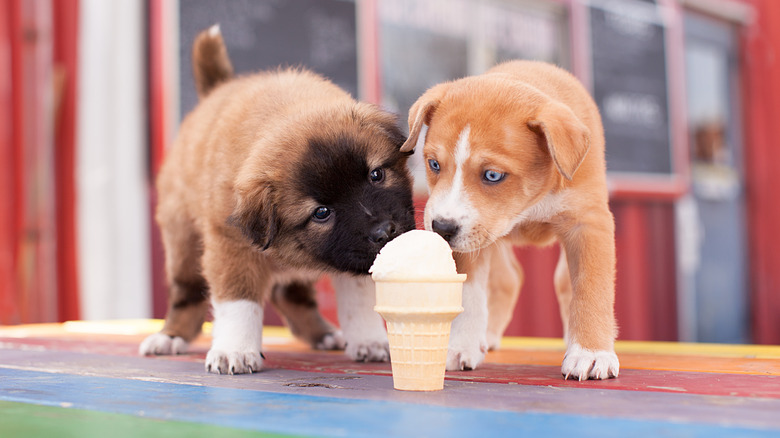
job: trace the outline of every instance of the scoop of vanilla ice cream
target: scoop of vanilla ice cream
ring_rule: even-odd
[[[446,277],[457,275],[456,265],[449,244],[437,233],[424,230],[411,230],[395,238],[389,242],[381,249],[369,271],[375,281],[394,279],[418,279]]]

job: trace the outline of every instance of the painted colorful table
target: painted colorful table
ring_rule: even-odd
[[[393,390],[389,363],[352,363],[341,352],[316,352],[291,338],[286,329],[267,327],[264,335],[266,367],[261,373],[231,376],[206,374],[203,363],[210,339],[205,334],[192,345],[190,354],[171,357],[147,358],[137,356],[137,346],[146,334],[159,330],[160,321],[114,321],[0,327],[0,437],[50,437],[197,436],[220,437],[245,436],[441,436],[454,437],[523,436],[634,437],[643,436],[742,437],[765,436],[780,437],[780,347],[624,342],[616,344],[621,363],[620,378],[603,381],[564,381],[559,374],[564,348],[561,339],[505,338],[500,351],[489,353],[485,366],[470,372],[448,372],[444,390],[425,394]]]

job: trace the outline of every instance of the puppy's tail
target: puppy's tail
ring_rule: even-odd
[[[193,45],[192,60],[196,89],[201,100],[220,84],[229,80],[233,77],[233,67],[228,55],[222,36],[219,25],[215,24],[206,30],[202,31],[196,38]]]

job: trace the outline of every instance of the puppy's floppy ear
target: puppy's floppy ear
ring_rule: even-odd
[[[424,144],[425,140],[425,135],[432,116],[449,87],[449,83],[444,83],[435,86],[426,91],[410,108],[408,121],[409,125],[409,135],[406,141],[402,146],[400,152],[408,152],[413,151],[418,144]]]
[[[265,250],[269,248],[275,237],[278,229],[278,221],[272,185],[260,183],[248,190],[239,190],[237,203],[233,213],[227,218],[227,223],[240,229],[244,235],[256,245]]]
[[[560,103],[551,101],[543,105],[536,118],[527,122],[528,127],[533,131],[543,136],[548,150],[560,174],[570,182],[584,159],[590,147],[590,131],[568,107]]]

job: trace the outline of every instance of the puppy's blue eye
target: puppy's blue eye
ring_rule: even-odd
[[[440,165],[438,161],[434,159],[429,159],[428,162],[429,168],[435,173],[439,173],[440,169]]]
[[[497,183],[504,179],[505,175],[506,174],[493,170],[486,170],[483,175],[483,178],[486,182],[491,183]]]
[[[316,208],[312,216],[315,221],[319,222],[323,222],[327,220],[331,215],[332,211],[327,207],[321,206]]]
[[[383,181],[384,179],[385,174],[383,169],[381,168],[376,168],[370,172],[370,181],[373,183],[378,183]]]

